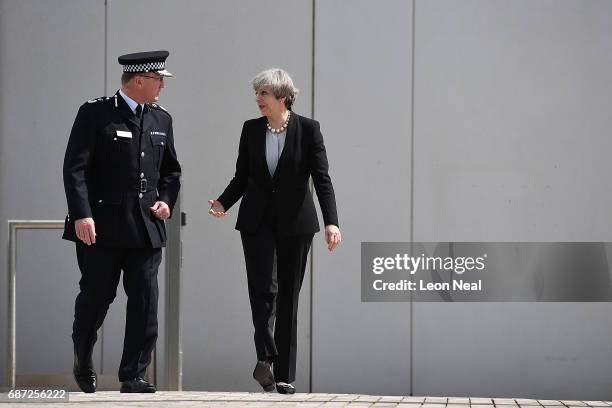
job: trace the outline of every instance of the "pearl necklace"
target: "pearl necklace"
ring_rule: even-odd
[[[288,115],[286,121],[284,122],[280,128],[276,129],[271,127],[271,126],[268,120],[267,124],[267,127],[269,131],[275,134],[277,134],[281,133],[285,131],[289,122],[289,121],[291,113],[289,110]]]

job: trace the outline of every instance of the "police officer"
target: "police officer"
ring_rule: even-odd
[[[80,107],[71,132],[64,160],[63,173],[68,209],[63,238],[76,242],[77,261],[81,272],[80,291],[76,299],[72,338],[75,352],[73,372],[77,383],[83,392],[96,392],[96,375],[92,361],[92,351],[109,306],[115,297],[120,275],[123,269],[123,285],[128,298],[123,352],[119,370],[122,392],[155,392],[155,387],[143,378],[157,338],[157,311],[158,293],[157,274],[166,238],[164,220],[170,216],[179,192],[181,168],[178,162],[173,139],[172,118],[168,112],[156,103],[166,78],[173,75],[164,69],[168,51],[156,51],[123,55],[117,59],[123,67],[120,90],[113,96],[90,100]]]

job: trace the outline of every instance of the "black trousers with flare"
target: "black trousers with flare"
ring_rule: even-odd
[[[305,272],[308,252],[313,238],[313,234],[284,237],[279,236],[274,226],[274,206],[270,205],[267,209],[262,222],[255,234],[241,233],[247,273],[248,287],[253,323],[255,331],[254,338],[258,361],[268,360],[273,362],[275,381],[291,383],[295,381],[297,342],[297,319],[299,295]]]

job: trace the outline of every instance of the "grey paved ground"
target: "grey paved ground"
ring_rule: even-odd
[[[586,407],[605,408],[612,407],[612,402],[598,401],[537,400],[527,399],[471,398],[379,396],[345,394],[299,393],[291,396],[272,393],[216,392],[159,392],[152,394],[128,395],[110,391],[92,394],[70,393],[69,402],[53,403],[0,403],[0,407],[9,406],[21,408],[45,407],[49,408],[70,407],[96,407],[156,407],[160,408],[185,407],[226,407],[230,408],[247,407],[271,408],[318,407],[364,407],[381,408],[385,407],[406,408],[571,408]]]

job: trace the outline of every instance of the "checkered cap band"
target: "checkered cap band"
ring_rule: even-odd
[[[125,72],[150,72],[164,70],[165,68],[165,62],[151,62],[147,63],[140,64],[124,65],[122,70]]]

